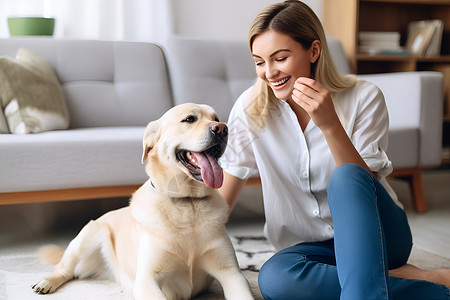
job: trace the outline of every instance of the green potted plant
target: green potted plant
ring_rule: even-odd
[[[9,31],[11,36],[52,36],[54,31],[55,20],[52,16],[53,6],[53,0],[27,0],[21,2],[22,5],[17,4],[12,6],[8,20]]]
[[[43,36],[52,36],[54,31],[55,19],[47,17],[8,17],[8,24],[11,36],[28,36],[32,35]]]

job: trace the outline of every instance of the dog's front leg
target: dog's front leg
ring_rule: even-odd
[[[167,297],[163,293],[158,282],[159,273],[162,269],[162,259],[164,255],[164,251],[152,244],[150,239],[145,235],[141,235],[141,239],[138,254],[137,262],[136,277],[133,289],[133,298],[136,300],[152,299],[159,300],[167,300]]]
[[[229,300],[250,300],[254,298],[247,280],[240,270],[238,264],[235,252],[230,240],[227,237],[217,242],[214,248],[207,251],[202,258],[202,264],[206,272],[218,280],[222,287],[224,292],[225,298]]]

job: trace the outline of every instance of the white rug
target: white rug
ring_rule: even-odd
[[[85,280],[74,280],[63,285],[55,294],[41,295],[35,294],[30,287],[37,280],[50,272],[53,266],[46,265],[39,262],[34,251],[29,250],[0,256],[0,300],[31,300],[35,299],[44,300],[97,300],[110,299],[114,300],[131,299],[130,295],[117,284],[107,281],[95,279]],[[249,281],[256,299],[262,299],[257,283],[257,275],[261,266],[274,252],[274,248],[261,236],[233,236],[232,240],[235,247],[240,266]],[[419,249],[414,248],[410,261],[420,267],[428,269],[441,268],[450,268],[450,260]],[[195,298],[204,300],[217,299],[223,299],[223,294],[219,284],[215,281],[209,290]]]
[[[31,285],[41,278],[49,274],[52,270],[53,266],[41,263],[38,259],[36,251],[29,250],[0,256],[0,300],[31,300],[35,299],[44,300],[100,300],[107,299],[116,300],[131,299],[130,294],[122,289],[119,285],[109,281],[96,279],[82,280],[74,280],[67,283],[62,286],[53,294],[39,295],[33,292]],[[257,299],[262,299],[257,284],[257,273],[260,267],[274,252],[273,248],[263,237],[250,238],[232,237],[233,244],[234,243],[240,266],[251,285],[253,291]],[[209,290],[195,298],[204,300],[215,299],[224,299],[222,289],[218,283],[214,282]]]

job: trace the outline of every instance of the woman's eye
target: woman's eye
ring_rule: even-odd
[[[277,58],[276,61],[279,62],[283,61],[287,59],[287,57],[283,57],[281,58]]]
[[[257,66],[261,66],[264,62],[260,61],[255,61],[255,65]]]
[[[181,121],[183,122],[190,123],[194,123],[197,119],[197,117],[193,116],[190,116],[186,117],[186,118]]]

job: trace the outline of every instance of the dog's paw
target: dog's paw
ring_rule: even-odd
[[[36,293],[41,294],[45,294],[52,293],[57,289],[53,287],[55,286],[54,285],[50,280],[44,279],[42,279],[31,287]]]

